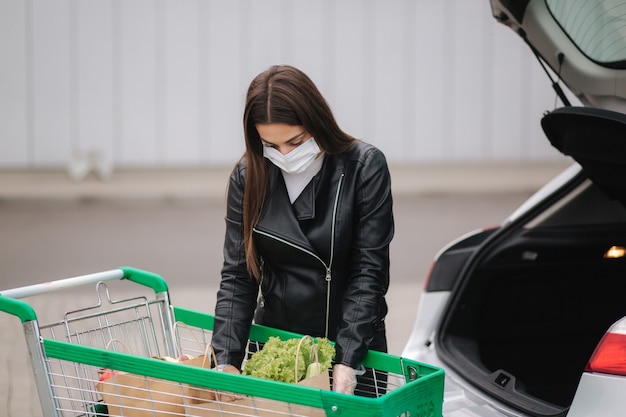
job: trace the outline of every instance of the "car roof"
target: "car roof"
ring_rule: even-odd
[[[626,0],[490,0],[493,15],[500,22],[506,25],[519,35],[548,67],[555,82],[558,76],[564,85],[586,106],[601,108],[626,113],[626,26],[623,22],[626,18]]]

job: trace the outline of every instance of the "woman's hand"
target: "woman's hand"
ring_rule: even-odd
[[[356,377],[356,373],[354,369],[346,365],[340,364],[336,364],[333,368],[333,391],[335,392],[347,394],[354,394],[355,389],[357,384]]]
[[[228,393],[217,391],[216,396],[220,401],[225,402],[231,402],[241,398],[241,395],[232,393]],[[232,365],[219,365],[217,368],[218,371],[229,373],[239,374],[241,373],[239,369]]]
[[[218,366],[218,370],[223,372],[239,374],[241,373],[235,366],[231,365],[225,365],[221,366]]]

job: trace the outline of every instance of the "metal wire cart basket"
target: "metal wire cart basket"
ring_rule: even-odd
[[[212,368],[210,345],[214,316],[171,305],[166,281],[157,274],[126,267],[113,270],[2,291],[0,295],[0,310],[21,319],[44,417],[79,416],[137,416],[141,417],[208,416],[368,416],[410,417],[442,415],[444,374],[442,369],[392,355],[369,351],[363,365],[373,371],[368,391],[376,393],[371,397],[340,394],[328,390],[217,371]],[[95,299],[91,305],[71,311],[45,322],[24,299],[78,287],[95,287]],[[249,337],[249,352],[255,351],[272,336],[283,340],[303,336],[254,324]],[[121,282],[139,290],[137,295],[116,299],[112,296],[114,284]]]

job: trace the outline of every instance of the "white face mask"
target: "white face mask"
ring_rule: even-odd
[[[304,172],[314,161],[320,151],[320,149],[312,136],[311,138],[285,155],[281,154],[278,150],[268,146],[263,147],[263,156],[268,159],[275,165],[285,172],[291,174],[296,174]]]

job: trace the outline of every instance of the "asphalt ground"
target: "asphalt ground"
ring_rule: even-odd
[[[80,182],[69,181],[63,172],[0,172],[0,290],[129,266],[158,273],[168,281],[172,304],[211,313],[214,305],[222,257],[225,186],[228,170],[116,172],[111,180],[103,181],[91,176]],[[435,255],[446,243],[469,231],[498,224],[537,189],[568,166],[565,161],[558,163],[525,165],[401,167],[392,167],[396,235],[391,247],[391,284],[387,298],[390,308],[387,323],[390,353],[400,355],[412,327],[423,283]],[[0,416],[42,416],[35,386],[35,380],[26,351],[22,326],[17,318],[0,312],[0,367],[5,369],[4,378],[0,378]],[[64,313],[78,306],[91,305],[94,294],[89,290],[78,295],[62,292],[46,295],[36,309],[40,321],[61,319]]]

